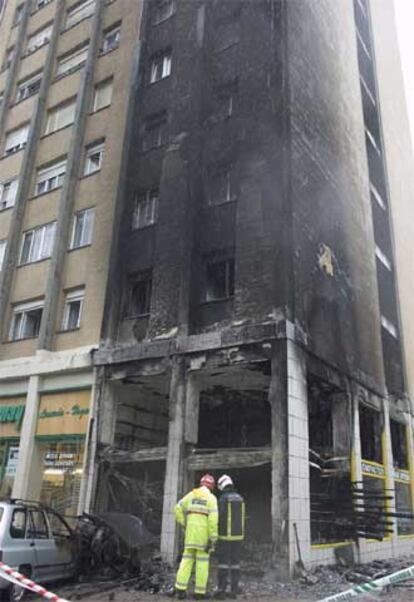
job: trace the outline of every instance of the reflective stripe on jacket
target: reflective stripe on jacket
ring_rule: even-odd
[[[240,541],[244,540],[245,534],[245,503],[243,499],[238,493],[233,490],[223,492],[219,499],[219,539],[225,541]]]
[[[185,539],[184,546],[187,548],[199,549],[203,550],[207,547],[209,540],[215,542],[218,537],[218,521],[217,500],[207,487],[200,487],[192,491],[179,501],[175,508],[175,514],[177,522],[185,528]]]

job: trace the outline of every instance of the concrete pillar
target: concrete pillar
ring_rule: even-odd
[[[182,492],[183,475],[184,427],[186,392],[186,372],[184,360],[180,358],[175,360],[173,364],[170,389],[169,410],[170,415],[167,458],[166,463],[161,539],[161,552],[164,562],[173,563],[175,558],[177,545],[177,525],[175,519],[174,508]]]
[[[19,454],[19,458],[14,482],[12,495],[14,498],[27,499],[31,499],[29,489],[34,487],[33,475],[36,475],[38,481],[43,477],[39,465],[39,451],[36,447],[35,438],[39,406],[39,388],[40,380],[39,376],[31,376],[29,379],[25,410],[20,437]]]
[[[94,426],[97,438],[95,451],[92,461],[93,461],[92,478],[87,485],[88,489],[88,497],[83,498],[87,501],[90,510],[93,502],[93,509],[103,511],[107,509],[108,492],[105,481],[103,478],[103,467],[99,461],[99,450],[107,446],[113,446],[115,437],[117,409],[116,396],[116,392],[114,386],[106,380],[104,369],[100,369],[96,378],[95,391],[96,401],[93,402],[96,413],[96,423]]]
[[[360,425],[359,420],[359,398],[357,390],[353,394],[352,412],[353,434],[351,453],[351,477],[352,483],[356,484],[360,488],[362,488],[363,482],[362,467],[361,460],[362,456],[361,451]],[[357,544],[354,545],[354,552],[357,562],[361,562],[366,552],[367,546],[366,540],[360,539]]]
[[[272,417],[272,511],[274,562],[276,570],[280,578],[286,578],[291,574],[294,563],[298,558],[294,526],[297,528],[303,559],[310,558],[310,511],[308,418],[306,365],[304,353],[295,343],[292,338],[282,341],[278,341],[274,344],[272,362],[272,374],[269,395]]]
[[[389,406],[389,400],[384,398],[383,401],[383,412],[384,426],[382,436],[382,449],[383,461],[385,472],[385,482],[386,496],[392,496],[393,499],[387,500],[385,505],[387,512],[395,513],[396,509],[395,493],[394,470],[391,436]],[[393,522],[393,533],[390,538],[393,545],[398,545],[397,523],[396,518],[390,518],[387,519],[388,522]]]
[[[88,427],[88,431],[86,436],[83,468],[78,507],[78,514],[91,511],[92,499],[97,477],[98,467],[96,460],[97,446],[97,428],[98,406],[97,386],[98,370],[94,370],[94,383],[91,393],[89,422]]]

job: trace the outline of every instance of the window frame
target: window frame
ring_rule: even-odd
[[[58,79],[63,77],[72,73],[78,69],[82,68],[86,61],[89,48],[89,41],[80,46],[77,47],[57,58],[56,70],[55,75]],[[83,59],[74,65],[63,71],[59,69],[76,57],[85,55]]]
[[[112,102],[114,77],[110,77],[95,84],[94,89],[93,101],[92,108],[92,113],[95,113],[101,110],[103,110],[111,106]],[[110,98],[108,103],[98,106],[99,93],[107,86],[110,87]]]
[[[36,301],[32,301],[16,304],[13,306],[9,332],[9,341],[19,341],[31,338],[37,338],[39,330],[36,335],[28,335],[25,330],[27,325],[27,317],[29,313],[41,310],[40,319],[38,320],[40,328],[44,306],[44,299]],[[18,336],[12,336],[15,334],[16,320],[19,315],[20,317],[18,327]]]
[[[61,187],[63,183],[66,173],[67,163],[67,159],[64,159],[52,164],[49,164],[49,166],[37,169],[36,175],[35,188],[35,196],[39,196],[45,194],[54,190]],[[38,189],[39,185],[47,182],[45,189],[41,190]],[[56,179],[56,185],[52,185],[52,180]],[[60,168],[64,168],[64,171],[60,171],[59,167]],[[48,177],[44,178],[45,175],[48,175]],[[49,175],[54,174],[56,175]]]
[[[19,266],[23,266],[49,259],[50,259],[53,253],[53,248],[56,232],[57,221],[55,220],[23,232],[22,237],[19,258]],[[27,254],[27,259],[23,259],[26,255],[25,248],[26,240],[30,234],[31,237]],[[52,229],[51,242],[48,241],[48,229]],[[49,254],[48,245],[49,243],[51,247]],[[40,235],[40,240],[35,237]]]
[[[103,55],[108,53],[118,48],[120,43],[121,34],[122,22],[118,22],[105,29],[103,33],[102,46],[100,54]],[[108,45],[108,37],[109,37],[115,34],[115,41],[111,44]]]
[[[44,25],[32,34],[27,38],[26,49],[26,55],[30,55],[50,42],[53,30],[53,22],[49,22],[48,24]],[[42,39],[36,44],[31,47],[31,42],[38,38],[39,37]],[[47,31],[47,35],[44,37],[41,35]]]
[[[154,27],[166,21],[170,18],[175,14],[175,0],[158,0],[154,5],[153,13],[151,16],[151,22]],[[163,4],[167,4],[168,3],[170,7],[169,12],[163,16],[155,16],[160,14],[159,6]]]
[[[16,92],[15,102],[18,103],[22,102],[27,99],[39,93],[42,81],[42,72],[37,72],[37,73],[17,83]],[[36,91],[28,93],[27,92],[29,86],[35,83],[39,83],[39,87]],[[24,95],[20,93],[25,92]]]
[[[149,78],[148,82],[150,86],[171,76],[172,72],[172,52],[170,48],[166,50],[153,55],[150,60],[149,73]]]
[[[47,111],[47,117],[45,126],[44,135],[50,135],[60,130],[71,126],[75,122],[76,108],[77,101],[76,97],[72,97],[59,104],[52,107]],[[59,122],[64,114],[68,109],[72,109],[73,115],[71,113],[70,117],[73,121],[65,121],[61,124]]]
[[[128,291],[126,311],[126,318],[130,319],[146,317],[150,315],[151,310],[151,306],[153,286],[153,273],[151,269],[147,269],[131,274],[128,278]],[[145,303],[141,311],[133,311],[136,305],[133,300],[135,287],[139,285],[145,287]]]
[[[0,182],[0,212],[8,209],[14,207],[17,195],[19,179],[16,177],[5,181]],[[15,182],[16,183],[15,188],[14,195],[11,202],[4,198],[5,194],[5,187]]]
[[[63,315],[62,320],[62,328],[61,326],[63,332],[68,332],[79,329],[81,325],[82,316],[85,296],[85,289],[86,288],[82,287],[66,293],[64,301]],[[77,322],[76,326],[69,327],[70,312],[71,310],[71,304],[79,302],[79,313],[77,318]]]
[[[3,269],[4,265],[4,261],[6,253],[7,245],[7,238],[3,239],[0,239],[0,273]]]
[[[78,211],[74,214],[72,228],[69,250],[73,251],[79,249],[92,245],[95,223],[95,207],[89,207]],[[90,233],[87,241],[85,241],[85,236],[82,232],[81,244],[75,246],[76,233],[77,221],[80,215],[87,213],[89,211],[92,215],[92,220],[90,229]]]
[[[96,0],[82,0],[68,8],[66,12],[65,23],[65,31],[75,26],[79,23],[88,18],[92,17],[95,12],[96,8]],[[92,11],[84,15],[77,18],[76,16],[80,13],[81,14],[84,9],[89,6],[93,7]],[[70,21],[72,17],[73,21]]]
[[[211,254],[204,257],[203,276],[204,280],[203,285],[201,302],[204,304],[230,300],[234,298],[235,292],[235,259],[234,254],[226,253],[221,254]],[[224,281],[224,295],[209,298],[209,291],[212,287],[208,287],[209,279],[209,269],[224,263],[225,268]]]
[[[132,230],[141,230],[148,227],[154,226],[158,222],[159,199],[159,188],[152,188],[140,192],[135,195],[134,207],[132,221]],[[145,217],[141,219],[141,216],[148,214],[148,206],[150,206],[150,212],[151,216],[149,220]],[[146,205],[142,210],[138,211],[139,206],[143,206]]]
[[[168,120],[167,111],[155,115],[151,115],[146,118],[144,124],[144,130],[142,138],[142,151],[147,152],[164,146],[168,141]],[[159,131],[156,144],[149,144],[150,139],[148,134],[156,129],[159,128]]]
[[[5,134],[5,138],[4,155],[11,155],[22,150],[26,147],[28,141],[29,135],[29,131],[30,127],[28,122],[25,124],[11,130]],[[18,132],[24,132],[25,136],[25,140],[11,147],[7,147],[7,140],[10,135]],[[24,136],[21,137],[24,138]]]
[[[100,140],[87,146],[86,148],[84,164],[83,175],[86,176],[90,176],[97,173],[101,171],[104,157],[105,149],[105,140]],[[99,154],[99,167],[91,170],[88,166],[92,166],[91,157]]]

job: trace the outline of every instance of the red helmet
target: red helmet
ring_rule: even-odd
[[[200,485],[208,487],[210,490],[214,490],[215,486],[215,480],[213,476],[209,474],[205,474],[201,479],[200,481]]]

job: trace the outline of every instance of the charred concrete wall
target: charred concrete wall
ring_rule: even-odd
[[[121,184],[120,199],[103,337],[108,344],[133,345],[140,341],[220,330],[227,326],[291,319],[314,354],[382,393],[385,388],[375,251],[353,5],[352,0],[339,0],[334,6],[327,0],[188,1],[176,1],[173,14],[159,22],[154,17],[158,2],[147,1],[143,23],[142,42],[135,103],[132,112],[125,180]],[[158,201],[157,217],[145,226],[135,227],[137,200],[155,190]],[[154,64],[168,54],[171,58],[171,74],[153,81]],[[212,284],[223,293],[211,296],[205,285],[215,268],[221,280]],[[139,311],[131,310],[131,298],[138,295]]]
[[[291,170],[293,229],[295,318],[308,334],[310,346],[319,357],[333,362],[354,375],[361,371],[382,388],[384,384],[374,245],[359,77],[356,49],[355,25],[352,2],[340,0],[333,5],[330,1],[309,0],[288,2],[288,52],[290,92],[292,157]]]

